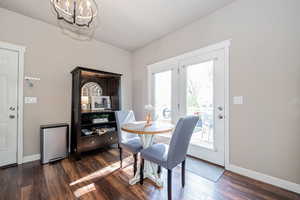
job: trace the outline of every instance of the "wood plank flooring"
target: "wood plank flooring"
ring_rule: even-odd
[[[103,151],[84,156],[79,162],[72,159],[66,159],[57,163],[48,165],[41,165],[37,161],[5,169],[0,169],[0,199],[7,200],[23,199],[34,200],[46,199],[57,200],[87,199],[112,200],[136,200],[149,199],[154,200],[167,199],[167,194],[166,187],[158,188],[153,185],[151,181],[145,180],[143,186],[137,184],[133,186],[129,185],[128,181],[133,175],[133,168],[130,164],[132,161],[131,157],[126,158],[123,169],[119,169],[118,151],[114,149]],[[180,167],[174,169],[173,178],[173,196],[174,200],[219,200],[227,199],[232,200],[268,199],[285,200],[291,199],[296,200],[300,200],[300,196],[294,193],[235,174],[226,171],[219,181],[215,183],[200,177],[190,172],[186,171],[186,187],[182,190],[181,185]],[[163,170],[163,179],[166,186],[166,170]]]

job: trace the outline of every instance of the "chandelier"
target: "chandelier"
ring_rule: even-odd
[[[58,20],[64,22],[69,25],[77,27],[77,28],[86,29],[90,28],[92,24],[94,24],[95,21],[97,17],[98,9],[97,5],[95,1],[96,0],[50,0],[54,11],[56,14]]]

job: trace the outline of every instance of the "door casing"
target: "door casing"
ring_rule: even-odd
[[[24,72],[24,56],[26,48],[27,47],[12,44],[0,41],[0,48],[3,49],[18,52],[18,110],[17,115],[18,119],[17,121],[18,125],[17,132],[17,161],[18,165],[23,163],[23,98],[24,100],[23,93]]]

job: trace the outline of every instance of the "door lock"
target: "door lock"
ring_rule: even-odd
[[[10,120],[11,119],[14,119],[15,117],[15,115],[9,115]]]
[[[218,117],[220,119],[224,119],[224,116],[221,114],[219,114]]]

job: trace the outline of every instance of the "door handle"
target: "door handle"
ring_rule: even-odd
[[[15,117],[15,115],[9,115],[10,120],[11,119],[14,119]]]
[[[219,111],[223,111],[223,107],[222,106],[218,106],[217,108]]]
[[[14,111],[15,111],[15,107],[10,107],[9,110]]]

